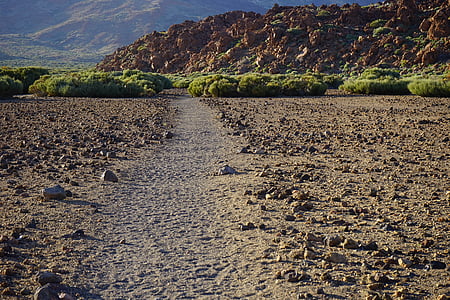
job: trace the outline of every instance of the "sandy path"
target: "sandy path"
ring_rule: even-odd
[[[179,110],[177,123],[174,130],[175,136],[172,140],[159,147],[156,152],[142,152],[141,156],[125,163],[121,182],[117,184],[105,184],[101,211],[104,216],[102,229],[98,233],[99,241],[93,242],[94,250],[85,263],[94,269],[89,272],[93,277],[88,280],[92,292],[105,299],[150,299],[147,297],[166,298],[193,298],[218,296],[223,293],[236,294],[232,291],[237,283],[234,277],[236,261],[242,260],[238,253],[231,253],[223,234],[223,225],[217,215],[217,189],[210,189],[211,182],[223,180],[211,175],[223,163],[223,159],[233,150],[208,108],[202,106],[197,99],[181,97],[174,104]]]

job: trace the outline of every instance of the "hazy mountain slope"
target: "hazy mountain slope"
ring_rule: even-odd
[[[133,41],[142,35],[155,31],[165,31],[170,25],[180,23],[186,20],[199,20],[205,17],[235,10],[252,11],[263,13],[276,2],[282,5],[301,5],[313,2],[317,4],[337,2],[343,1],[303,1],[283,0],[279,1],[265,0],[149,0],[86,0],[82,1],[72,0],[61,1],[57,0],[0,0],[0,64],[17,61],[33,63],[37,58],[45,62],[57,59],[76,62],[101,60],[101,56]],[[372,1],[349,1],[364,4]]]

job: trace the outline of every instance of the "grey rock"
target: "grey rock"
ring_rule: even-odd
[[[101,178],[103,181],[114,182],[118,182],[118,178],[111,170],[107,170],[105,171],[104,171],[101,177]]]
[[[348,249],[358,249],[359,247],[359,243],[350,238],[346,238],[343,243],[343,248]]]
[[[60,300],[59,295],[59,291],[52,285],[50,283],[39,288],[35,293],[33,299],[36,300]]]
[[[345,255],[338,253],[332,252],[334,253],[331,253],[327,254],[326,259],[327,261],[335,263],[347,263],[348,260],[347,259]]]
[[[324,241],[325,245],[329,246],[330,247],[336,247],[340,245],[343,241],[342,237],[338,235],[331,235],[326,237],[325,237]]]
[[[106,155],[107,158],[117,158],[117,154],[114,152],[107,152]]]
[[[218,175],[222,175],[235,174],[238,172],[235,169],[227,165],[226,165],[219,169],[219,170],[217,174]]]
[[[56,200],[61,200],[66,198],[66,191],[60,185],[56,185],[56,186],[48,188],[44,188],[42,191],[42,196],[43,194],[44,199],[49,200],[53,199]]]
[[[36,281],[43,286],[49,283],[56,283],[58,284],[62,282],[63,280],[61,276],[51,272],[46,271],[42,272],[38,272],[36,276]]]

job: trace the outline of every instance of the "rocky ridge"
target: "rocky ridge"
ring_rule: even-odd
[[[241,73],[255,71],[275,73],[307,70],[332,72],[373,66],[414,67],[418,68],[437,63],[444,63],[449,60],[450,44],[450,2],[441,0],[425,1],[401,0],[403,1],[389,1],[364,7],[357,4],[339,6],[335,5],[323,5],[319,7],[313,5],[292,7],[276,5],[264,15],[250,12],[235,11],[206,18],[198,22],[189,21],[171,26],[167,32],[153,32],[140,38],[130,45],[118,49],[97,65],[97,69],[107,71],[129,69],[166,73],[216,72],[220,71]]]

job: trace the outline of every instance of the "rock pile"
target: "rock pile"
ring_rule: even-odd
[[[449,3],[445,0],[421,1],[404,0],[400,1],[389,1],[365,7],[356,4],[339,6],[335,5],[315,7],[315,5],[292,7],[275,6],[264,15],[248,12],[233,11],[222,15],[212,16],[198,22],[189,21],[171,26],[167,32],[156,32],[143,36],[132,44],[118,49],[97,65],[97,69],[107,71],[129,69],[137,69],[153,72],[167,73],[216,72],[220,71],[244,73],[253,71],[275,73],[285,72],[291,70],[303,72],[309,70],[324,72],[364,68],[370,66],[410,67],[420,63],[421,67],[436,63],[445,64],[450,59],[449,20]]]

